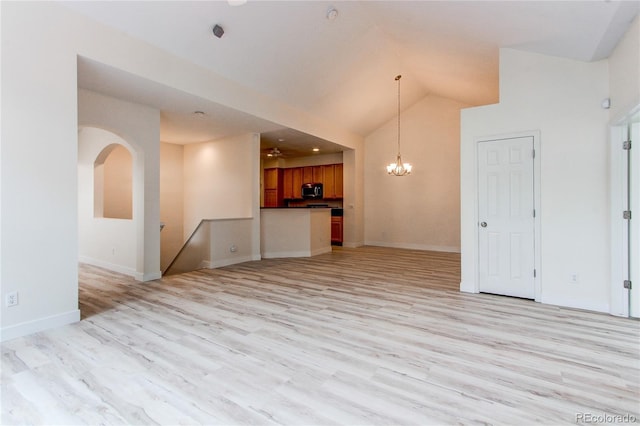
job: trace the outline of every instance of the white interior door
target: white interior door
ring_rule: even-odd
[[[511,138],[478,142],[478,189],[479,288],[481,292],[535,299],[534,269],[535,265],[534,233],[535,229],[534,213],[534,136]]]
[[[628,238],[629,250],[629,279],[632,283],[632,287],[629,294],[629,316],[639,318],[640,316],[640,123],[632,123],[630,130],[630,139],[632,142],[632,148],[629,152],[630,157],[628,174],[629,173],[628,185],[629,195],[629,209],[632,213],[629,223],[629,234]]]

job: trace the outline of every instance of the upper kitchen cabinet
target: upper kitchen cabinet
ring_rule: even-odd
[[[307,166],[303,168],[303,183],[323,183],[323,166]]]
[[[322,165],[322,171],[323,175],[322,179],[324,195],[324,198],[331,199],[339,199],[343,198],[343,164]]]
[[[288,168],[284,169],[283,174],[283,199],[298,199],[302,198],[301,192],[301,188],[303,183],[303,167],[296,167],[294,168]]]
[[[271,168],[267,169],[264,169],[264,207],[279,207],[283,206],[283,176],[282,169],[276,168]]]

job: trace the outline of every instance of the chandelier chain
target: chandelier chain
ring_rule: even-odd
[[[400,83],[401,75],[397,75],[394,80],[397,81],[397,147],[398,151],[395,163],[392,163],[387,166],[387,173],[391,175],[398,176],[403,176],[411,173],[412,168],[411,164],[407,163],[403,163],[401,156],[400,145],[400,118],[401,112],[400,89]]]
[[[397,106],[398,111],[397,112],[397,138],[398,154],[399,156],[401,151],[400,148],[400,114],[401,110],[400,105],[400,80],[402,76],[400,75],[399,75],[394,79],[398,82],[397,87],[397,95],[398,99]]]

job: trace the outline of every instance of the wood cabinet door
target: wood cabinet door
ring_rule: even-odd
[[[343,217],[331,217],[331,243],[342,243],[343,239]]]
[[[335,198],[343,198],[343,164],[334,164],[334,182]]]
[[[323,183],[323,167],[321,166],[313,166],[312,169],[312,178],[311,183]]]
[[[322,181],[323,185],[323,194],[324,198],[335,198],[335,186],[334,169],[334,165],[323,165],[322,167],[323,173],[323,177]]]
[[[313,176],[313,167],[311,166],[306,166],[308,167],[303,167],[303,174],[302,183],[311,183],[315,182]]]
[[[303,167],[292,168],[292,190],[293,198],[302,198],[301,189],[303,182]]]
[[[295,198],[294,190],[293,177],[293,169],[289,168],[285,168],[283,172],[283,199],[290,199]]]
[[[267,189],[277,189],[278,185],[278,169],[276,168],[271,168],[267,169],[264,169],[264,188]]]
[[[278,207],[278,201],[277,190],[275,189],[266,189],[264,192],[264,207]]]

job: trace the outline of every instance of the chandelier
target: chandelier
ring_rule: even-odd
[[[403,163],[402,161],[400,149],[400,83],[401,75],[397,75],[394,80],[398,82],[398,103],[397,126],[397,144],[398,148],[396,160],[395,162],[388,165],[387,170],[388,174],[396,176],[403,176],[411,173],[412,165],[408,163]]]

